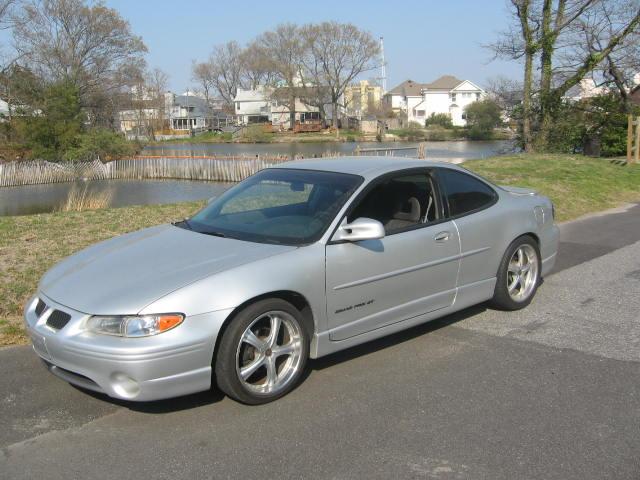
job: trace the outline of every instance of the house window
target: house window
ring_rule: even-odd
[[[240,109],[240,102],[236,102],[236,111],[239,111]]]
[[[425,115],[425,110],[417,110],[416,112],[416,116],[420,117],[424,117]]]
[[[457,93],[452,93],[451,96],[451,100],[452,102],[456,102],[457,99],[456,94]]]
[[[480,100],[480,93],[475,93],[476,100]]]

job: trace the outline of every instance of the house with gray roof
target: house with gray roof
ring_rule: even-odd
[[[396,113],[406,118],[407,122],[416,122],[424,125],[427,118],[434,114],[446,114],[450,116],[454,125],[459,126],[467,125],[464,111],[466,106],[475,101],[480,100],[486,96],[486,92],[476,84],[468,80],[461,80],[451,75],[445,75],[429,83],[419,83],[412,80],[406,80],[386,93],[383,99],[384,103]]]

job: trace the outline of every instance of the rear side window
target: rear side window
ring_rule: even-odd
[[[496,193],[487,185],[483,182],[465,173],[450,169],[439,169],[438,178],[448,200],[450,216],[458,216],[487,207],[495,201],[496,197]]]

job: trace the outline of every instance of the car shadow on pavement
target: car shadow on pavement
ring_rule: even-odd
[[[351,360],[413,339],[456,323],[457,322],[479,314],[485,311],[489,308],[486,304],[479,304],[451,314],[407,329],[357,346],[316,359],[310,359],[308,368],[305,373],[305,378],[309,375],[312,370],[322,370],[343,362]]]
[[[104,394],[84,389],[80,387],[72,386],[76,389],[99,400],[123,407],[136,412],[152,414],[161,414],[170,413],[197,408],[217,403],[226,396],[216,388],[206,391],[180,397],[146,402],[137,402],[115,399]]]

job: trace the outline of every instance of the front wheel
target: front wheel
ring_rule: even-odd
[[[529,236],[523,236],[515,240],[508,248],[501,262],[497,276],[497,280],[493,298],[491,302],[492,306],[505,310],[517,310],[526,307],[532,300],[537,290],[540,279],[540,256],[537,242]]]
[[[281,397],[293,389],[299,381],[305,368],[308,355],[308,335],[303,326],[300,312],[288,302],[278,299],[267,299],[251,305],[239,312],[223,334],[215,361],[215,371],[218,387],[229,396],[243,403],[256,405],[269,402]]]

